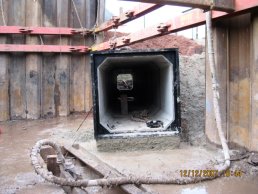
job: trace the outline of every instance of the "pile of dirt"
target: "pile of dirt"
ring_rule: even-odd
[[[166,35],[154,38],[136,43],[135,43],[129,46],[133,49],[149,49],[168,48],[179,48],[179,54],[183,55],[190,56],[194,54],[200,54],[205,51],[204,50],[204,46],[197,43],[195,41],[182,36],[180,36],[169,34],[170,35]],[[109,41],[115,35],[115,37],[119,37],[129,35],[125,33],[116,32],[116,34],[112,32],[108,32],[106,33],[105,34],[105,40],[103,41]]]

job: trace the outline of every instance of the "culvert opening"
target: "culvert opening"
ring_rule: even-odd
[[[117,51],[93,54],[93,75],[94,82],[93,86],[94,98],[94,113],[95,135],[142,132],[166,131],[173,130],[170,126],[179,127],[180,123],[180,118],[178,97],[179,93],[178,76],[178,69],[177,54],[175,50],[168,52],[169,51],[157,52],[137,52],[133,51],[121,52]]]

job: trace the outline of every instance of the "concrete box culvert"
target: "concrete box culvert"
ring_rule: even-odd
[[[178,49],[163,49],[161,50],[148,50],[112,51],[98,52],[92,53],[92,75],[93,97],[94,123],[95,139],[108,138],[112,138],[140,136],[158,136],[177,135],[180,131],[180,104],[178,54]],[[159,125],[154,125],[160,121]]]

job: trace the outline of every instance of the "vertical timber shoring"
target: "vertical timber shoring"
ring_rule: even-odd
[[[251,46],[252,50],[252,59],[251,63],[252,67],[251,67],[252,93],[252,100],[251,104],[252,110],[252,116],[251,141],[251,150],[253,150],[258,151],[258,16],[257,12],[252,14],[252,41],[251,39],[252,44]]]
[[[248,148],[250,147],[250,141],[249,137],[250,133],[250,118],[251,114],[250,103],[251,94],[250,85],[250,52],[251,54],[250,45],[250,14],[246,14],[232,19],[230,22],[229,41],[229,100],[229,135],[230,133],[229,141]]]
[[[40,118],[41,94],[40,95],[41,89],[40,91],[41,85],[41,66],[42,60],[40,54],[35,54],[29,53],[26,57],[26,108],[27,118],[30,119],[36,119]],[[26,0],[26,26],[41,26],[41,4],[41,0],[36,1]],[[26,40],[26,44],[40,44],[40,41],[39,36],[33,36],[27,35]]]
[[[5,53],[0,53],[0,121],[5,121],[10,119],[9,104],[9,76],[8,67],[9,61],[9,55]],[[0,6],[4,6],[0,9],[4,11],[3,12],[0,17],[0,25],[6,25],[8,19],[7,16],[8,11],[8,7],[7,5],[8,1],[6,1],[2,0],[2,4],[0,4]],[[7,43],[7,39],[6,35],[1,35],[0,38],[0,44],[5,44]]]
[[[85,59],[85,55],[78,54],[74,54],[71,58],[70,82],[70,111],[73,112],[81,112],[85,111]],[[79,28],[84,27],[85,29],[86,9],[86,1],[84,0],[70,0],[74,1],[74,5],[73,2],[71,4],[71,27],[75,28]],[[85,45],[85,37],[81,35],[77,35],[72,37],[72,45]]]
[[[215,22],[213,28],[214,49],[215,53],[215,69],[217,76],[219,96],[220,114],[221,114],[222,128],[224,134],[226,134],[227,124],[227,72],[228,44],[227,46],[228,31],[226,25],[219,22]],[[208,137],[211,141],[215,143],[220,144],[219,135],[218,137],[217,129],[214,112],[213,103],[213,99],[212,82],[211,78],[210,69],[207,58],[208,56],[206,51],[206,121],[205,119],[206,125],[205,129]],[[206,50],[207,52],[207,47]]]
[[[56,76],[55,93],[56,113],[57,116],[65,116],[69,115],[70,111],[69,106],[69,86],[70,58],[70,54],[60,53],[58,57],[57,63],[56,66]],[[57,0],[57,26],[60,27],[69,27],[69,17],[70,13],[71,1],[69,0]],[[57,44],[65,45],[69,45],[70,41],[68,37],[61,37],[61,34],[58,39],[58,43]]]
[[[9,56],[11,57],[10,64],[10,109],[11,119],[22,119],[26,118],[26,81],[25,77],[26,73],[26,58],[24,53],[13,53]],[[19,26],[25,26],[26,1],[27,0],[8,0],[8,25]],[[17,34],[19,35],[11,35],[11,44],[25,44],[25,35]]]
[[[58,97],[58,93],[55,82],[56,76],[55,72],[56,68],[56,63],[57,55],[52,53],[47,53],[43,55],[43,61],[42,82],[42,116],[45,117],[52,117],[56,116],[56,110],[59,105],[57,101]],[[52,27],[57,26],[57,0],[43,0],[42,4],[43,22],[43,26],[48,27]],[[53,45],[57,43],[58,43],[58,38],[60,37],[53,35],[44,35],[43,38],[43,43],[47,45]]]
[[[90,111],[90,110],[92,106],[92,96],[91,77],[91,69],[90,56],[88,53],[86,56],[85,63],[86,61],[85,70],[85,112]],[[86,0],[86,13],[85,24],[86,28],[90,29],[94,27],[96,23],[97,10],[92,8],[95,8],[100,5],[98,5],[97,1]],[[93,45],[95,40],[93,36],[89,36],[86,40],[86,45]]]

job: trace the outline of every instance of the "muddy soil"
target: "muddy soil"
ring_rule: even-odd
[[[192,145],[202,145],[206,144],[206,138],[204,133],[205,125],[205,56],[203,52],[201,55],[197,54],[190,56],[180,56],[180,82],[181,104],[181,111],[182,133],[183,140],[184,140]]]
[[[223,157],[222,150],[209,145],[203,146],[191,146],[181,143],[179,148],[175,149],[168,149],[160,151],[154,150],[118,152],[101,152],[97,150],[96,143],[93,137],[93,128],[92,117],[88,118],[77,133],[78,127],[84,119],[85,115],[72,115],[66,118],[60,118],[32,121],[16,121],[0,123],[1,132],[0,137],[0,193],[6,194],[11,193],[47,193],[60,194],[65,192],[58,186],[45,182],[42,178],[35,174],[30,162],[30,149],[38,139],[48,138],[52,139],[62,144],[70,144],[74,142],[78,143],[107,163],[116,168],[123,173],[128,175],[151,176],[158,177],[171,176],[174,172],[179,176],[180,170],[199,169],[223,162]],[[243,171],[242,177],[227,177],[221,178],[211,181],[206,181],[201,183],[181,186],[175,185],[146,185],[154,193],[208,193],[212,194],[219,193],[258,193],[258,168],[252,166],[247,163],[247,158],[238,162],[234,162],[232,166],[232,170],[239,169]]]
[[[171,48],[178,48],[179,50],[179,54],[185,56],[190,56],[196,54],[202,54],[203,51],[204,53],[204,46],[201,44],[199,44],[195,41],[187,38],[183,36],[179,36],[172,34],[168,34],[170,35],[166,35],[159,37],[154,38],[136,43],[135,43],[129,46],[133,49],[150,49]],[[112,39],[114,39],[114,34],[116,36],[115,37],[119,37],[128,35],[129,34],[119,32],[113,33],[115,32],[106,32],[104,35],[104,41],[108,41]]]

